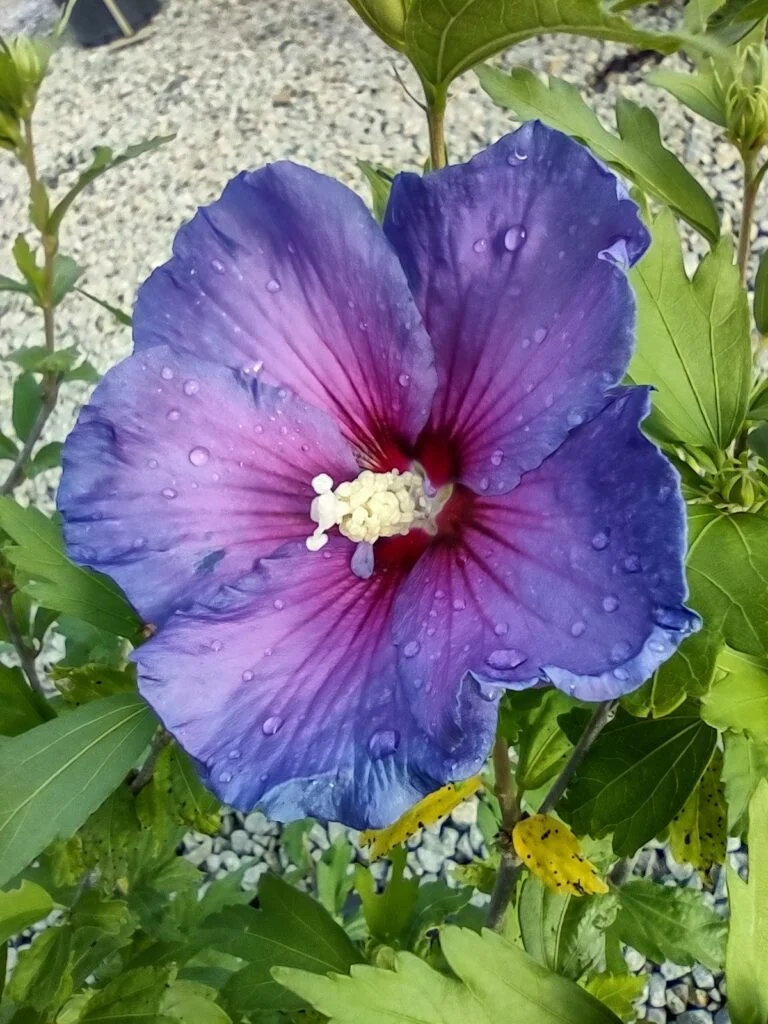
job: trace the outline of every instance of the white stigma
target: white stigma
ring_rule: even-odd
[[[400,473],[396,470],[380,474],[365,469],[355,480],[341,483],[334,491],[332,478],[326,474],[319,474],[311,482],[316,495],[311,504],[310,517],[318,526],[305,543],[310,551],[319,551],[328,541],[327,531],[337,525],[341,534],[354,542],[372,544],[381,538],[407,534],[413,525],[433,531],[432,519],[442,508],[450,492],[450,488],[443,488],[433,498],[427,494],[423,475],[410,471]]]

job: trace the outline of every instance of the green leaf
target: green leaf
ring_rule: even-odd
[[[22,671],[18,668],[0,664],[0,736],[16,736],[56,716],[47,701],[33,691],[27,683]]]
[[[675,710],[690,696],[701,696],[709,687],[715,671],[717,656],[722,645],[722,641],[718,633],[705,627],[701,631],[685,639],[673,656],[668,660],[637,690],[621,698],[622,707],[631,714],[640,717],[661,718]]]
[[[72,203],[87,186],[108,170],[153,150],[175,138],[175,134],[164,136],[158,136],[144,142],[130,146],[123,153],[116,156],[110,148],[101,146],[94,148],[92,163],[86,170],[81,173],[76,183],[59,202],[51,213],[47,228],[48,234],[55,234],[58,230],[62,220]]]
[[[743,38],[762,20],[768,16],[768,5],[765,0],[727,0],[722,5],[718,4],[717,8],[710,17],[707,26],[710,32],[714,33],[725,41],[732,44]]]
[[[202,784],[188,756],[174,742],[165,747],[158,758],[151,783],[140,794],[138,806],[139,819],[146,828],[158,828],[158,822],[165,820],[210,834],[217,832],[220,827],[220,803]]]
[[[477,70],[482,87],[498,105],[513,109],[522,121],[537,118],[583,142],[601,159],[628,178],[644,192],[653,196],[686,220],[710,242],[715,242],[720,234],[719,218],[712,199],[674,154],[662,145],[657,118],[651,111],[621,98],[616,107],[618,135],[606,129],[582,99],[576,87],[556,78],[550,78],[547,85],[528,69],[516,68],[508,75],[487,66]]]
[[[40,886],[27,880],[22,880],[20,887],[7,891],[0,891],[0,944],[49,915],[54,907],[53,898]]]
[[[66,558],[57,524],[32,507],[23,508],[7,496],[0,499],[0,525],[18,546],[4,549],[4,554],[16,567],[32,579],[21,588],[32,599],[46,607],[69,613],[111,633],[128,638],[135,643],[141,638],[141,624],[136,614],[117,586],[106,577],[76,566]]]
[[[601,973],[593,976],[585,984],[585,989],[608,1007],[626,1024],[633,1024],[637,1019],[637,1008],[635,1004],[642,996],[646,982],[643,975]]]
[[[76,707],[94,700],[120,693],[133,693],[136,689],[136,677],[135,666],[131,664],[118,668],[108,665],[89,663],[78,667],[61,667],[57,665],[52,667],[51,676],[57,689],[68,705]]]
[[[461,911],[470,901],[473,895],[473,889],[468,886],[451,888],[441,881],[424,883],[419,886],[416,901],[405,938],[405,945],[413,949],[427,930],[434,928]]]
[[[130,315],[121,309],[92,294],[81,287],[76,287],[75,290],[80,294],[109,312],[119,324],[130,327],[132,324],[132,319]]]
[[[5,459],[14,460],[18,453],[18,447],[16,443],[0,432],[0,460]]]
[[[615,895],[579,897],[559,894],[544,886],[537,878],[529,874],[522,887],[518,907],[518,914],[523,945],[527,953],[548,969],[576,981],[587,973],[602,969],[605,965],[605,932],[615,919],[618,907]]]
[[[669,838],[672,855],[678,863],[690,863],[700,872],[708,872],[714,863],[721,864],[725,861],[727,836],[726,825],[726,809],[724,789],[721,779],[723,767],[723,756],[720,750],[716,750],[701,780],[681,811],[670,823]]]
[[[666,886],[645,880],[633,880],[617,889],[620,905],[620,909],[616,924],[622,940],[650,959],[660,962],[666,959],[682,965],[699,962],[713,970],[723,968],[727,922],[705,903],[700,893],[692,890]]]
[[[352,7],[367,25],[393,49],[403,51],[405,43],[404,34],[406,13],[410,0],[348,0]]]
[[[702,701],[702,718],[715,728],[746,732],[762,741],[768,741],[768,661],[725,647],[718,658],[718,673],[712,686]]]
[[[27,479],[32,479],[41,473],[59,467],[61,462],[61,454],[63,447],[62,442],[50,442],[38,450],[32,459],[25,464],[24,471]]]
[[[75,260],[70,257],[58,253],[54,256],[52,279],[52,301],[54,306],[58,305],[67,294],[73,290],[76,282],[82,275],[83,269],[79,267]]]
[[[18,1004],[29,1005],[38,1010],[54,1011],[46,1017],[54,1016],[56,1011],[72,993],[73,985],[71,970],[71,954],[72,928],[66,925],[48,929],[42,932],[31,946],[21,953],[8,986],[8,996]]]
[[[345,836],[339,836],[322,855],[316,866],[315,881],[318,901],[333,915],[340,916],[349,893],[352,887],[352,876],[348,869],[355,853]]]
[[[687,572],[691,593],[691,603],[711,629],[720,632],[724,641],[732,648],[757,657],[768,657],[768,532],[765,520],[757,515],[746,513],[726,514],[706,504],[688,507],[689,549],[687,559]]]
[[[754,316],[757,329],[761,334],[768,334],[768,249],[761,256],[755,280],[754,305]]]
[[[42,373],[47,372],[62,373],[70,369],[74,364],[78,355],[77,346],[73,345],[67,348],[51,351],[44,346],[32,346],[19,349],[9,355],[8,359],[16,363],[25,371]]]
[[[0,291],[9,291],[22,293],[31,295],[32,291],[27,283],[15,280],[5,275],[0,274]]]
[[[195,982],[182,980],[173,982],[167,990],[161,1004],[162,1013],[183,1024],[232,1024],[231,1019],[227,1014],[216,1002],[216,993],[214,989]]]
[[[262,1011],[298,1009],[303,1004],[272,980],[270,969],[277,964],[319,972],[348,972],[351,965],[361,961],[362,957],[343,930],[316,900],[273,875],[264,875],[258,888],[260,910],[245,906],[232,906],[206,921],[209,946],[247,961],[248,965],[232,977],[222,991],[222,1003],[234,1018],[257,1005]]]
[[[83,381],[87,383],[95,383],[100,380],[101,375],[96,369],[87,359],[64,375],[64,381]]]
[[[747,299],[734,263],[731,240],[724,236],[701,262],[692,280],[686,276],[678,233],[672,213],[662,211],[652,223],[652,245],[643,259],[628,274],[637,296],[637,346],[628,373],[633,383],[654,385],[653,411],[645,426],[665,440],[687,443],[709,450],[724,450],[740,430],[747,411],[751,381],[751,343]]]
[[[39,386],[33,375],[29,373],[23,373],[17,378],[13,390],[12,413],[12,423],[17,436],[23,441],[27,440],[37,419],[42,403],[42,399]]]
[[[731,865],[726,868],[731,914],[727,948],[726,973],[728,988],[728,1008],[733,1024],[765,1024],[768,1019],[768,973],[765,968],[768,945],[768,781],[762,779],[751,798],[749,809],[750,825],[748,839],[749,863],[749,881],[745,883]]]
[[[599,837],[613,831],[613,849],[618,856],[629,856],[663,830],[684,805],[709,764],[717,742],[717,732],[701,720],[694,706],[685,705],[661,719],[635,719],[620,709],[615,718],[602,732],[577,770],[564,800],[558,808],[577,834]],[[573,740],[581,733],[584,717],[580,713],[560,720]]]
[[[380,224],[383,222],[395,173],[389,169],[381,165],[372,164],[366,161],[358,160],[357,165],[367,180],[371,190],[374,217]]]
[[[82,706],[64,717],[45,723],[0,745],[0,886],[12,878],[55,839],[72,835],[115,789],[143,752],[157,723],[148,707],[136,696],[120,695]]]
[[[402,847],[396,847],[391,853],[392,873],[382,893],[377,892],[376,884],[368,868],[360,865],[355,868],[354,884],[362,902],[365,919],[372,937],[382,943],[391,944],[399,938],[408,926],[417,901],[419,884],[417,878],[404,879],[404,872],[406,861],[406,850]]]
[[[75,989],[81,987],[89,976],[95,972],[108,957],[129,944],[138,926],[125,901],[117,899],[103,899],[99,893],[92,889],[83,892],[72,908],[70,918],[73,930],[72,949],[73,953],[72,972]]]
[[[768,742],[757,741],[745,734],[728,733],[724,734],[724,755],[723,778],[728,811],[727,824],[729,835],[742,835],[746,834],[749,803],[761,779],[768,779]]]
[[[30,294],[38,301],[42,294],[44,275],[42,268],[38,267],[36,257],[23,235],[18,235],[12,248],[12,252],[16,265],[29,287]]]
[[[282,967],[273,969],[274,977],[309,1002],[335,1024],[401,1024],[405,1007],[409,1024],[537,1024],[616,1024],[617,1018],[606,1007],[569,980],[547,971],[518,947],[488,930],[481,935],[450,925],[441,931],[441,948],[456,978],[439,973],[410,953],[395,954],[393,971],[366,966],[353,967],[350,975],[325,977]]]
[[[170,1024],[173,1019],[160,1013],[160,1008],[175,972],[174,967],[141,967],[121,974],[93,996],[77,1024]]]
[[[726,119],[722,101],[714,76],[701,68],[693,73],[674,72],[664,69],[657,69],[646,77],[648,82],[667,91],[682,104],[713,123],[725,127]]]
[[[573,746],[558,724],[558,717],[574,708],[574,701],[558,690],[552,688],[542,693],[538,705],[520,716],[520,734],[517,746],[518,760],[516,771],[516,779],[519,789],[528,791],[537,789],[555,776],[564,763]]]
[[[444,96],[451,81],[477,64],[524,40],[543,33],[561,32],[627,43],[635,47],[670,52],[678,46],[674,36],[638,31],[625,19],[609,12],[596,0],[478,0],[411,0],[406,21],[406,52],[419,74],[428,97],[440,99]]]

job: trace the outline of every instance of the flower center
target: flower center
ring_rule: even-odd
[[[366,469],[354,480],[341,483],[335,489],[332,477],[322,473],[312,479],[312,486],[317,496],[311,502],[310,517],[317,525],[313,533],[306,541],[307,548],[312,551],[320,550],[328,541],[327,531],[337,525],[341,534],[354,542],[372,544],[381,538],[407,534],[413,526],[431,532],[435,531],[434,519],[444,506],[452,490],[450,486],[444,487],[433,494],[429,493],[423,473],[409,470],[402,473],[395,469],[385,473],[375,473]]]

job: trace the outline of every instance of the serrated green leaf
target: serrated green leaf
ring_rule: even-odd
[[[685,705],[660,719],[635,719],[620,709],[615,718],[602,732],[577,770],[565,798],[558,809],[577,834],[600,837],[612,832],[614,852],[619,856],[629,856],[663,830],[684,805],[709,764],[717,742],[717,732],[701,720],[694,706]],[[560,719],[564,728],[575,741],[583,728],[583,716],[579,714]]]
[[[71,836],[116,788],[141,755],[150,739],[157,722],[148,707],[137,697],[127,695],[112,697],[86,705],[7,741],[0,746],[0,886],[14,877],[55,838]]]
[[[618,908],[615,895],[579,897],[557,893],[544,886],[537,878],[529,875],[523,884],[517,909],[523,946],[528,954],[548,969],[565,977],[577,980],[587,973],[603,969],[605,965],[605,931],[614,921]]]
[[[702,718],[715,728],[746,732],[762,741],[768,741],[768,660],[747,655],[725,646],[718,660],[718,671],[714,682],[702,702]]]
[[[541,693],[538,704],[527,713],[520,712],[520,733],[517,745],[518,759],[516,770],[516,781],[520,790],[530,791],[538,788],[555,776],[562,766],[572,748],[572,743],[559,726],[558,717],[574,708],[574,701],[565,694],[553,688]]]
[[[644,425],[662,439],[694,445],[707,450],[725,450],[741,428],[747,411],[751,381],[751,342],[746,291],[741,287],[729,237],[723,237],[700,264],[691,281],[685,272],[678,233],[672,214],[663,210],[652,223],[652,246],[629,275],[637,296],[637,344],[628,374],[633,383],[654,385],[653,412]]]
[[[690,863],[701,872],[708,872],[714,863],[721,864],[725,861],[727,836],[726,823],[726,809],[724,787],[721,779],[723,767],[723,756],[720,750],[716,750],[703,776],[681,811],[673,819],[669,827],[669,839],[672,855],[678,863]]]
[[[749,881],[743,881],[732,866],[727,866],[727,879],[731,914],[727,948],[726,973],[728,988],[728,1008],[733,1024],[765,1024],[768,1019],[768,973],[765,969],[768,946],[768,781],[761,779],[750,801],[748,845],[749,857]]]
[[[305,968],[310,971],[347,973],[352,964],[358,963],[363,959],[344,931],[317,901],[274,876],[264,875],[259,886],[259,910],[244,906],[232,906],[206,921],[206,930],[209,946],[245,960],[248,965],[232,977],[222,991],[222,1004],[235,1019],[256,1005],[262,1010],[294,1010],[304,1004],[272,980],[270,969],[276,965]]]
[[[117,322],[124,326],[132,326],[132,317],[121,309],[96,296],[80,287],[76,287],[75,291],[82,295],[94,303],[100,306],[111,314]]]
[[[4,496],[0,501],[0,527],[6,531],[17,546],[4,549],[4,553],[8,560],[32,579],[21,588],[29,597],[46,607],[72,614],[98,627],[137,643],[141,637],[141,624],[136,614],[117,586],[109,578],[74,565],[66,558],[57,524],[32,507],[23,508],[10,498]]]
[[[412,911],[404,944],[413,950],[426,931],[444,923],[468,905],[473,895],[473,889],[468,886],[452,888],[440,881],[421,884],[418,889],[417,899]]]
[[[161,1004],[162,1013],[183,1024],[232,1024],[230,1016],[216,1003],[216,993],[214,989],[192,981],[178,980],[173,982],[167,990]]]
[[[725,733],[724,738],[724,758],[723,775],[728,813],[728,835],[740,835],[746,834],[749,803],[761,779],[768,779],[768,742],[757,741],[745,734],[733,733]]]
[[[16,736],[54,717],[54,713],[45,699],[32,691],[20,669],[0,664],[0,736]]]
[[[537,118],[583,142],[599,157],[629,179],[642,190],[672,209],[711,242],[716,242],[720,232],[719,219],[712,199],[674,154],[662,145],[657,118],[651,111],[621,98],[616,107],[618,135],[606,129],[582,99],[576,87],[556,78],[550,78],[547,85],[528,69],[515,67],[509,75],[487,66],[477,71],[482,86],[497,104],[513,109],[522,120]]]
[[[31,373],[23,373],[17,378],[13,389],[12,412],[12,421],[15,433],[21,441],[27,440],[37,420],[42,404],[42,398],[39,385]]]
[[[669,52],[678,46],[674,36],[638,31],[625,19],[609,12],[596,0],[515,0],[445,0],[438,4],[431,0],[411,0],[406,20],[406,54],[415,66],[430,98],[443,97],[451,81],[477,64],[528,38],[548,32],[567,33],[627,43],[635,47]]]
[[[657,963],[667,959],[682,965],[700,962],[715,971],[723,967],[727,926],[723,918],[705,903],[701,894],[693,890],[665,886],[646,880],[633,880],[617,889],[620,905],[616,925],[623,941]]]
[[[722,99],[713,75],[702,69],[692,73],[675,72],[664,69],[657,69],[647,76],[646,81],[667,91],[680,102],[699,115],[716,124],[725,127],[726,121]]]
[[[375,219],[381,224],[383,222],[395,173],[387,168],[380,165],[373,164],[359,159],[356,164],[365,177],[371,189],[373,211]]]
[[[45,930],[39,934],[32,946],[21,953],[8,986],[8,996],[19,1005],[28,1005],[40,1011],[48,1011],[47,1018],[51,1018],[71,994],[73,989],[71,966],[72,954],[71,950],[72,932],[71,926],[66,925]]]
[[[705,626],[697,633],[685,639],[673,656],[669,659],[637,690],[621,698],[622,707],[631,714],[640,717],[661,718],[680,707],[687,698],[700,696],[708,690],[714,675],[717,657],[722,644],[719,634]]]
[[[635,1004],[641,999],[646,983],[644,976],[638,976],[626,974],[613,974],[605,972],[592,976],[584,986],[586,990],[606,1005],[626,1024],[633,1024],[637,1019],[637,1008]]]
[[[121,974],[93,996],[80,1019],[79,1024],[172,1024],[173,1018],[161,1013],[160,1008],[175,973],[174,967],[141,967]]]
[[[40,886],[27,880],[22,880],[20,887],[0,892],[0,943],[4,943],[12,937],[50,914],[54,907],[54,899]]]
[[[97,892],[91,889],[82,893],[70,911],[70,921],[73,929],[72,948],[72,972],[75,989],[81,987],[89,976],[95,972],[108,957],[129,944],[138,926],[125,901],[117,899],[105,899]]]
[[[549,972],[518,947],[488,930],[480,936],[469,930],[449,925],[441,931],[441,948],[456,978],[439,973],[410,953],[397,953],[392,971],[366,966],[353,966],[350,976],[327,977],[282,967],[273,969],[274,977],[309,1002],[335,1024],[401,1024],[406,1006],[409,1024],[539,1024],[616,1024],[618,1019],[610,1010],[569,980]]]

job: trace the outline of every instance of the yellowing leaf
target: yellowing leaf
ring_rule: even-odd
[[[724,863],[726,851],[726,819],[727,813],[723,783],[721,779],[723,768],[723,754],[716,750],[704,775],[682,809],[674,818],[669,827],[669,837],[672,855],[678,863],[690,862],[701,872],[708,872],[714,863]]]
[[[430,794],[411,808],[390,826],[379,830],[367,830],[362,833],[360,839],[361,846],[370,846],[370,860],[376,860],[384,856],[396,846],[401,844],[421,829],[436,822],[448,814],[459,804],[473,795],[483,785],[479,775],[457,783],[452,783]]]
[[[546,886],[554,891],[576,895],[608,893],[608,887],[599,876],[595,868],[584,856],[577,838],[563,822],[549,815],[536,814],[519,821],[513,830],[513,843],[515,851],[527,868]]]

